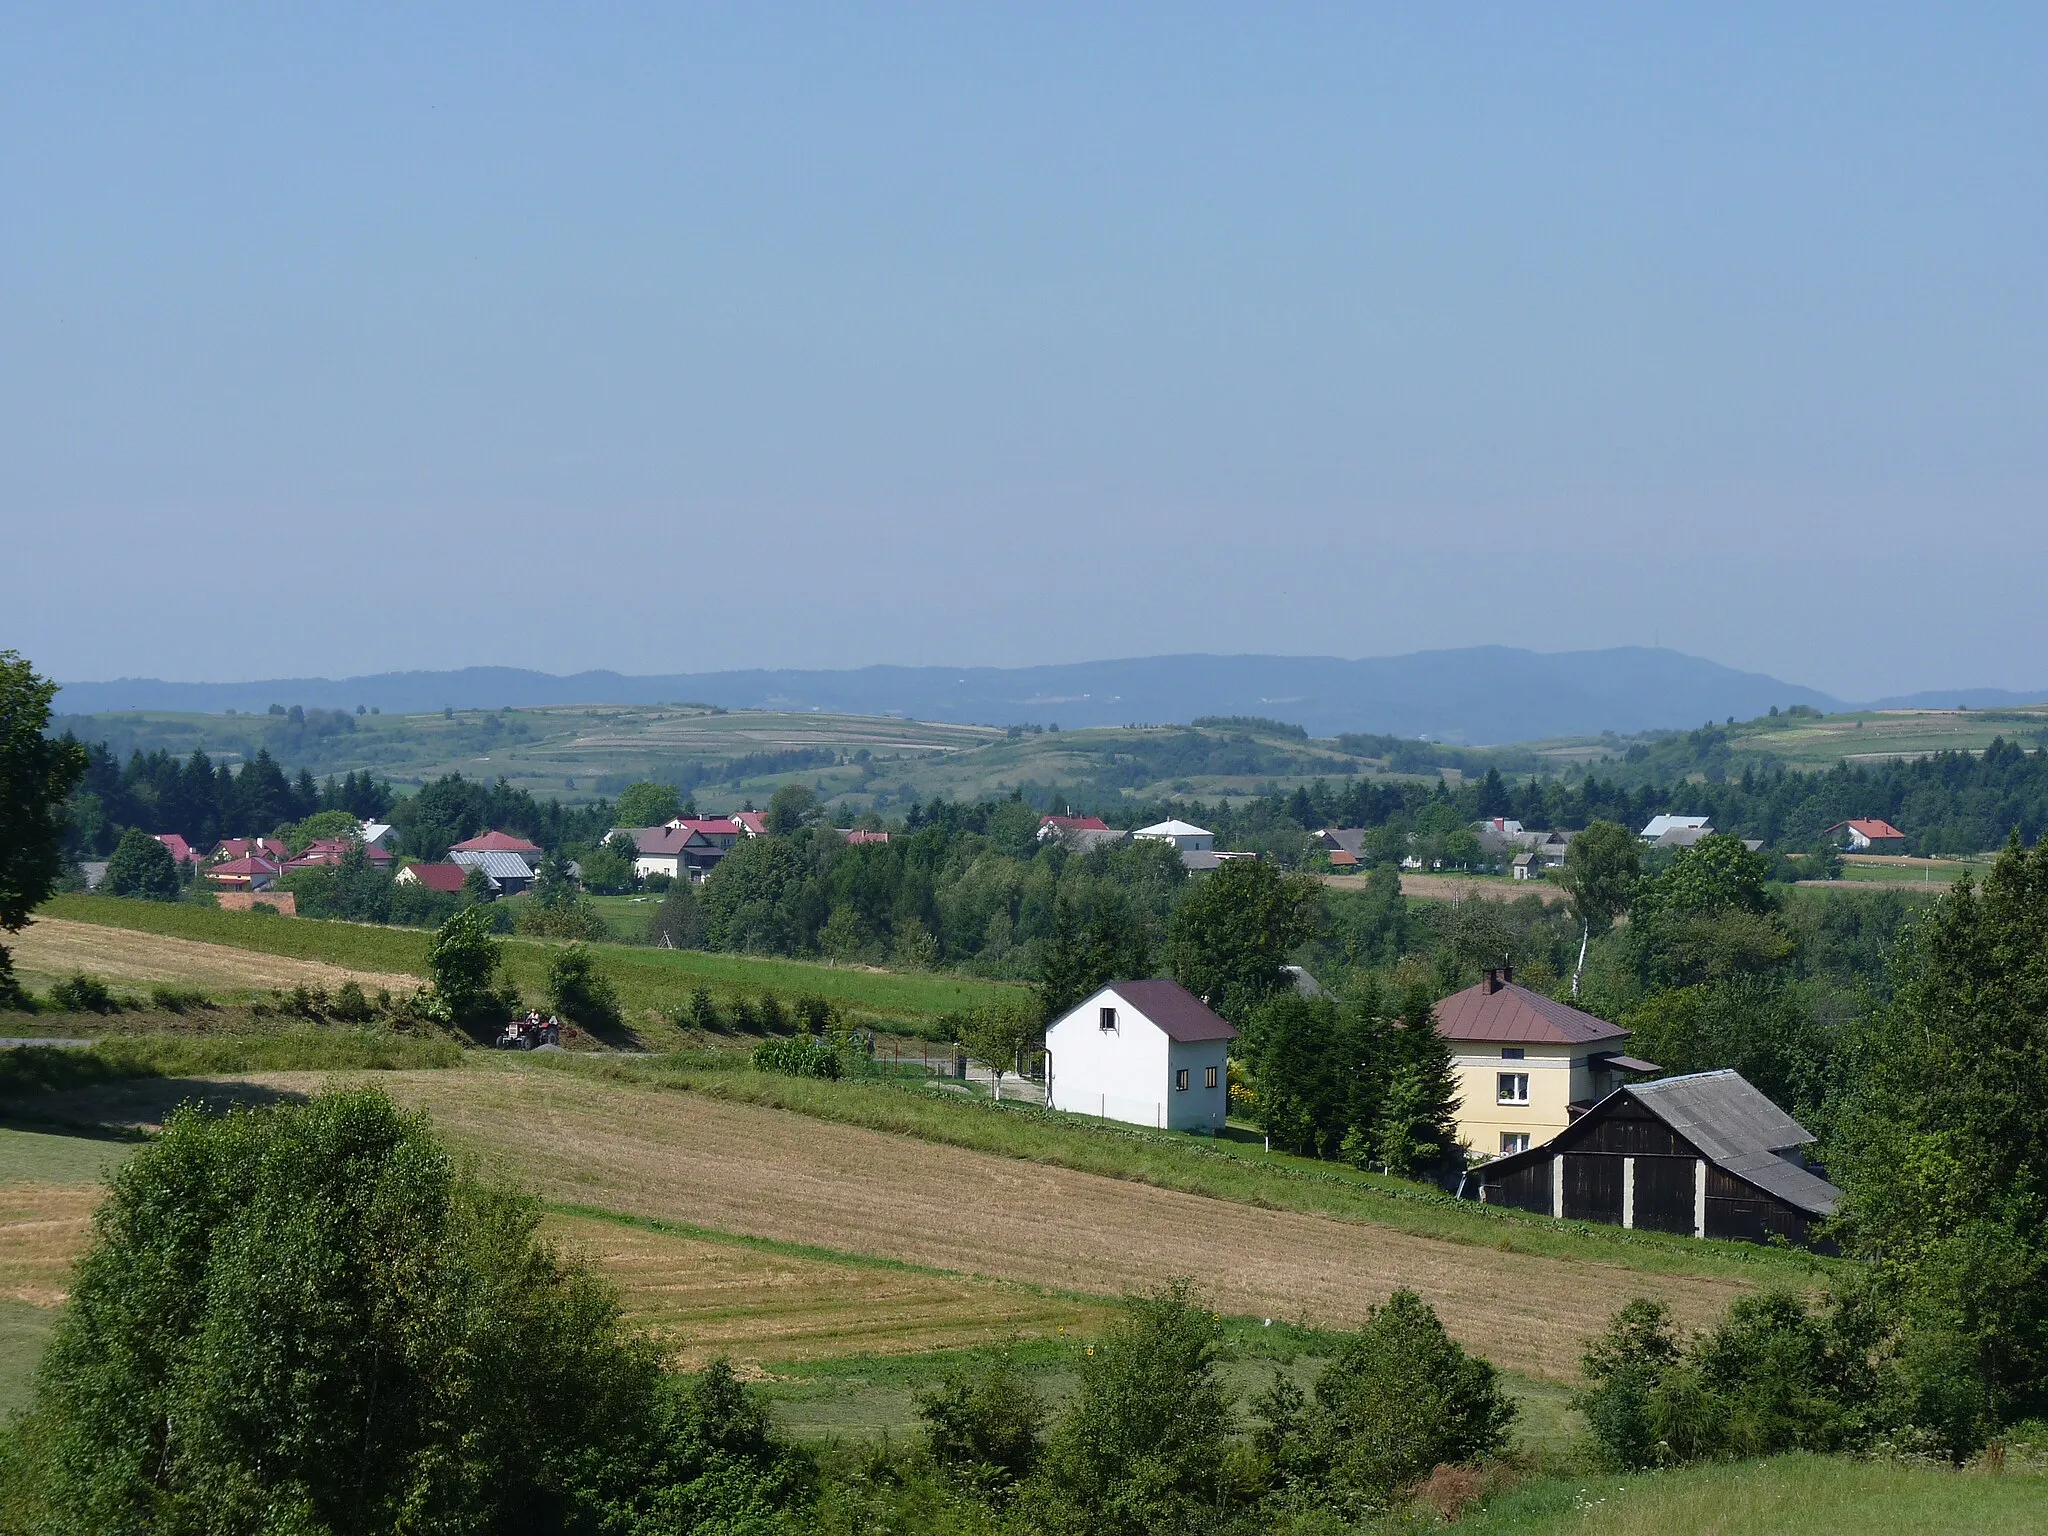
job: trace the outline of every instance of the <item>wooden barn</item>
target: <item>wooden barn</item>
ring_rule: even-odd
[[[1812,1225],[1833,1214],[1842,1193],[1806,1164],[1801,1150],[1815,1138],[1737,1073],[1723,1070],[1630,1085],[1609,1094],[1557,1135],[1539,1146],[1495,1159],[1474,1170],[1482,1201],[1556,1216],[1675,1233],[1760,1242],[1776,1237],[1806,1245]]]

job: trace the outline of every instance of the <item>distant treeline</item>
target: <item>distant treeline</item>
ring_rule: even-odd
[[[872,755],[864,748],[849,754],[823,747],[749,753],[734,758],[659,766],[642,775],[617,774],[601,776],[597,782],[600,792],[614,794],[641,779],[672,785],[685,796],[704,786],[740,782],[746,779],[801,772],[814,768],[868,762]]]
[[[1213,829],[1226,846],[1244,846],[1279,823],[1306,830],[1329,826],[1377,827],[1419,817],[1433,806],[1446,805],[1465,820],[1505,816],[1530,827],[1576,829],[1602,818],[1638,828],[1659,813],[1708,816],[1716,828],[1787,850],[1807,849],[1831,826],[1852,818],[1883,818],[1904,832],[1914,853],[1965,853],[1995,850],[2015,831],[2030,845],[2048,828],[2048,748],[2031,752],[2000,739],[1979,755],[1960,751],[1874,764],[1840,764],[1825,771],[1747,770],[1731,781],[1628,786],[1593,775],[1572,784],[1558,779],[1512,781],[1495,769],[1457,789],[1414,781],[1321,782],[1294,792],[1223,805],[1170,801],[1138,809],[1117,806],[1118,820],[1135,826],[1141,816],[1176,814]]]

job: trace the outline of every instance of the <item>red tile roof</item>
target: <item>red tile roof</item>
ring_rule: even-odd
[[[525,854],[537,854],[543,851],[538,845],[495,829],[454,845],[451,851],[474,852],[504,851]]]
[[[422,863],[408,866],[411,875],[419,883],[433,890],[450,893],[460,893],[467,871],[463,866],[450,863]]]
[[[1111,830],[1106,822],[1095,816],[1070,816],[1048,815],[1041,818],[1041,827],[1051,826],[1062,832],[1079,831],[1106,831]]]
[[[1828,832],[1835,832],[1847,827],[1872,840],[1904,840],[1905,834],[1884,820],[1874,819],[1853,819],[1829,828]]]
[[[165,847],[171,854],[176,863],[194,862],[198,856],[181,835],[174,833],[152,834],[153,838]]]
[[[1511,982],[1503,982],[1491,993],[1484,982],[1441,1000],[1435,1007],[1436,1028],[1447,1040],[1574,1045],[1626,1038],[1629,1031]]]
[[[1168,979],[1110,983],[1109,988],[1175,1041],[1186,1043],[1234,1039],[1237,1035],[1235,1028],[1177,982]]]
[[[888,844],[891,835],[886,831],[863,829],[851,829],[843,833],[846,842],[853,845],[874,844]]]
[[[765,835],[765,813],[754,811],[737,811],[732,813],[729,819],[742,828],[748,835],[755,836]]]
[[[731,839],[743,834],[743,828],[735,821],[729,818],[679,818],[676,825],[709,837]]]

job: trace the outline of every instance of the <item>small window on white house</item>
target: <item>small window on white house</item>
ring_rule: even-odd
[[[1178,1069],[1175,1074],[1175,1091],[1187,1091],[1189,1087],[1189,1071],[1185,1069]]]
[[[1218,1084],[1218,1069],[1214,1066],[1210,1066],[1205,1069],[1205,1088],[1210,1089],[1216,1088]]]
[[[1529,1101],[1529,1079],[1527,1073],[1504,1073],[1497,1074],[1497,1102],[1506,1105],[1527,1105]]]
[[[1107,1032],[1116,1032],[1118,1027],[1117,1010],[1111,1006],[1104,1006],[1099,1009],[1098,1021],[1100,1030]]]
[[[1525,1056],[1525,1049],[1521,1047],[1504,1047],[1501,1053],[1502,1060],[1523,1060]]]
[[[1499,1139],[1499,1149],[1501,1156],[1526,1151],[1530,1143],[1530,1135],[1526,1133],[1501,1133]]]

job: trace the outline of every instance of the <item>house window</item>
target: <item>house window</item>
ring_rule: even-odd
[[[1106,1032],[1116,1032],[1118,1027],[1117,1011],[1114,1007],[1104,1006],[1099,1009],[1098,1022],[1100,1030]]]
[[[1205,1069],[1205,1088],[1210,1089],[1216,1088],[1218,1084],[1218,1069],[1214,1066],[1210,1066]]]
[[[1521,1047],[1504,1047],[1501,1053],[1501,1059],[1518,1061],[1525,1059],[1525,1049]]]
[[[1175,1091],[1187,1091],[1189,1087],[1189,1073],[1187,1069],[1178,1069],[1175,1074]]]
[[[1506,1105],[1527,1105],[1529,1101],[1529,1079],[1527,1073],[1504,1073],[1497,1074],[1497,1102]]]
[[[1530,1144],[1530,1135],[1526,1133],[1501,1133],[1499,1139],[1499,1153],[1505,1155],[1526,1151]]]

